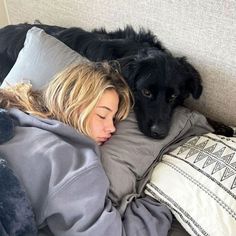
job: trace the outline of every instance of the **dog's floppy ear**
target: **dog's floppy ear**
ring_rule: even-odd
[[[189,91],[192,95],[193,98],[198,99],[202,93],[202,88],[203,90],[201,79],[201,77],[198,71],[189,63],[187,61],[185,57],[179,57],[181,58],[177,58],[180,63],[181,67],[181,69],[186,78],[186,86]]]
[[[128,57],[119,59],[118,61],[119,61],[121,69],[121,73],[122,75],[125,79],[128,84],[133,91],[135,90],[135,85],[136,79],[135,79],[138,70],[135,56],[130,56]]]

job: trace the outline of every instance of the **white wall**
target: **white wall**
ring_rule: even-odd
[[[8,24],[9,23],[7,14],[6,3],[5,5],[5,0],[0,0],[0,27],[2,27]]]

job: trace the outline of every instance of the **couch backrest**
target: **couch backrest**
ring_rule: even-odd
[[[217,120],[236,126],[236,0],[221,0],[217,1],[213,0],[197,0],[193,1],[187,0],[148,0],[144,1],[130,0],[77,0],[69,1],[59,0],[55,1],[41,0],[27,0],[21,1],[7,0],[7,5],[10,23],[14,24],[22,22],[32,23],[36,18],[44,23],[65,26],[76,26],[90,29],[103,26],[110,30],[130,24],[137,29],[141,26],[145,28],[150,28],[164,44],[174,55],[181,56],[187,56],[188,60],[198,69],[203,79],[204,91],[200,100],[196,102],[190,99],[186,102],[187,106],[198,110],[204,114]]]

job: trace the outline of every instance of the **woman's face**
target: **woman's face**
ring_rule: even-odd
[[[88,117],[88,124],[90,128],[90,137],[98,143],[98,145],[101,145],[108,140],[115,131],[114,120],[116,114],[118,110],[119,101],[119,97],[117,93],[114,89],[110,89],[105,91],[98,103],[91,113]]]

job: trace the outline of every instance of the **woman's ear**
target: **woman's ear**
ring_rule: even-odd
[[[179,57],[181,58],[177,58],[181,66],[181,69],[183,73],[186,78],[186,86],[187,90],[191,93],[193,98],[196,99],[197,99],[201,96],[203,88],[202,86],[202,82],[201,77],[198,71],[189,63],[187,61],[185,57]]]

